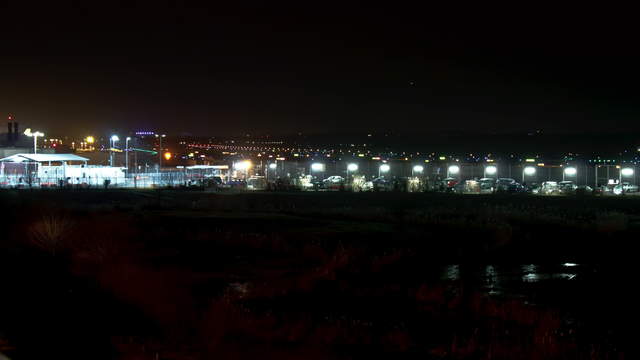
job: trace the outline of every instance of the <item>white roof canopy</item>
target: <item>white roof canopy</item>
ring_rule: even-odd
[[[82,157],[74,154],[16,154],[14,155],[0,159],[0,162],[57,162],[80,161],[85,162],[90,159]]]

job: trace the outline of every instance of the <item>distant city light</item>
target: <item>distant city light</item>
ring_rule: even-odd
[[[566,175],[571,176],[576,175],[577,171],[578,170],[574,167],[568,167],[564,169],[565,176]]]
[[[536,172],[536,168],[532,166],[528,166],[524,168],[524,174],[530,176],[534,175]]]
[[[140,136],[155,135],[155,132],[151,131],[139,131],[135,133],[136,135]]]
[[[358,165],[354,163],[350,163],[349,165],[348,163],[347,169],[348,171],[353,172],[357,171],[358,169]]]
[[[632,168],[625,168],[621,169],[621,175],[626,177],[633,176],[634,172],[634,169]]]
[[[381,164],[379,168],[380,172],[388,172],[390,169],[390,165],[386,164]]]
[[[488,175],[495,175],[497,172],[497,167],[492,165],[485,167],[485,173]]]
[[[88,144],[93,144],[95,142],[95,138],[92,136],[87,136],[85,140]]]
[[[320,172],[324,171],[325,167],[326,166],[322,163],[314,163],[312,164],[311,165],[311,170],[316,172]]]
[[[172,154],[169,152],[165,152],[164,155],[165,160],[170,160],[172,158]]]
[[[452,165],[448,167],[448,170],[449,174],[454,175],[459,173],[460,169],[461,168],[457,165]]]

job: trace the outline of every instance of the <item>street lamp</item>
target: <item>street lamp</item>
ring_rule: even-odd
[[[125,164],[127,172],[127,175],[129,172],[128,153],[129,151],[129,142],[131,139],[131,137],[126,137],[125,146]]]
[[[447,176],[448,178],[452,176],[450,175],[455,175],[459,174],[460,170],[460,167],[457,165],[452,165],[448,167],[447,172]]]
[[[386,173],[390,171],[390,165],[386,164],[381,164],[379,167],[379,178],[381,175],[381,173]]]
[[[525,181],[525,175],[528,176],[532,176],[536,174],[536,168],[533,166],[527,166],[523,168],[522,183],[526,182]]]
[[[43,137],[45,134],[41,132],[37,131],[32,133],[30,128],[28,128],[24,131],[24,135],[31,137],[33,137],[34,141],[34,154],[38,153],[37,152],[37,138],[39,137]]]
[[[116,142],[119,141],[119,137],[115,134],[110,137],[110,166],[114,166],[114,150]]]
[[[575,176],[577,173],[577,169],[574,167],[568,167],[564,169],[563,174],[563,182],[565,179],[565,175],[568,176]]]
[[[628,168],[622,168],[620,171],[619,181],[621,184],[622,180],[622,177],[630,177],[634,175],[634,169],[632,168],[626,167]]]
[[[421,174],[423,172],[424,168],[422,165],[416,165],[412,167],[412,177],[416,176],[415,175],[415,173],[419,173]]]
[[[488,175],[492,176],[497,174],[497,167],[493,165],[489,165],[484,168],[484,176],[486,179],[487,175]]]
[[[323,172],[325,169],[325,165],[322,163],[312,163],[311,166],[311,171],[314,172]]]

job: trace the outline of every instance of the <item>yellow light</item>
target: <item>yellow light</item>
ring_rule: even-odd
[[[165,160],[170,160],[172,158],[172,154],[169,152],[165,152],[164,155]]]
[[[92,136],[87,136],[86,139],[85,139],[88,144],[93,144],[95,142],[95,138]]]
[[[524,160],[527,161],[525,162],[531,163],[535,162],[535,159],[531,158],[528,158]]]
[[[545,165],[544,163],[538,163],[537,166],[542,167],[546,166]]]
[[[446,157],[445,156],[441,156],[440,155],[439,160],[446,160]]]

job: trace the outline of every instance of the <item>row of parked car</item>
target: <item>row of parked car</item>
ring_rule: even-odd
[[[599,194],[610,193],[616,195],[638,192],[639,186],[626,182],[595,187],[595,189],[587,185],[577,185],[572,181],[546,181],[541,183],[521,184],[510,178],[484,178],[476,180],[467,180],[463,182],[459,182],[455,179],[450,178],[443,180],[443,187],[445,191],[463,193],[493,193],[497,192],[514,193],[528,193],[546,195],[568,195],[580,193],[591,194]]]

